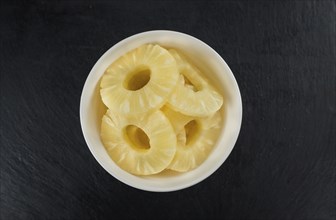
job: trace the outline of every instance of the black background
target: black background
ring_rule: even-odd
[[[121,218],[138,219],[142,217],[161,219],[193,218],[252,219],[336,219],[335,172],[336,96],[335,47],[336,5],[335,1],[210,1],[123,1],[69,1],[54,3],[47,1],[15,1],[1,2],[1,58],[1,219],[117,219]],[[79,104],[82,87],[91,68],[101,55],[114,44],[127,37],[140,32],[156,29],[166,29],[184,32],[199,38],[215,49],[227,62],[234,73],[241,90],[243,102],[243,123],[237,143],[227,161],[209,178],[194,186],[181,191],[166,193],[151,193],[132,188],[118,181],[101,168],[91,154],[83,138],[79,120]]]

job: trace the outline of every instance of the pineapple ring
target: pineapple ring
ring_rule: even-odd
[[[218,138],[220,130],[220,126],[221,116],[219,110],[211,116],[203,118],[198,118],[185,115],[175,111],[165,106],[162,110],[172,124],[174,129],[177,136],[177,143],[176,152],[174,157],[172,161],[167,168],[175,171],[182,172],[188,171],[198,166],[205,161],[211,151],[216,139]]]
[[[159,110],[141,119],[129,119],[118,114],[114,114],[108,109],[106,113],[103,117],[101,127],[101,139],[109,155],[114,162],[127,172],[138,175],[148,175],[158,173],[165,169],[171,163],[176,151],[176,136],[170,122],[164,114]],[[143,130],[146,135],[148,135],[149,142],[149,146],[142,134],[142,132],[138,132],[135,126]]]
[[[223,103],[223,98],[202,76],[199,70],[194,66],[189,63],[185,57],[184,57],[175,50],[172,49],[168,51],[172,54],[176,61],[180,75],[180,79],[176,88],[168,100],[169,107],[175,110],[184,114],[199,117],[203,117],[208,116],[214,114],[218,110],[219,110]]]
[[[138,116],[149,112],[153,112],[163,106],[171,93],[176,86],[179,76],[175,59],[172,56],[167,50],[158,45],[146,44],[148,45],[143,45],[127,53],[111,64],[106,70],[101,81],[101,89],[100,91],[103,103],[110,109],[125,116]]]

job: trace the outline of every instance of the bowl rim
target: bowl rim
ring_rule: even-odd
[[[86,144],[90,151],[93,156],[103,169],[115,178],[125,184],[134,188],[147,191],[154,192],[167,192],[181,190],[192,186],[203,181],[217,171],[222,164],[226,161],[228,157],[231,153],[238,139],[241,128],[242,122],[243,112],[242,99],[239,87],[235,77],[233,73],[228,65],[225,61],[214,49],[204,42],[197,38],[188,34],[177,31],[169,30],[151,30],[138,33],[125,38],[115,44],[106,51],[99,58],[95,63],[88,74],[83,87],[80,99],[79,113],[80,117],[80,122],[82,131]],[[234,84],[235,90],[235,96],[238,102],[238,118],[236,131],[234,132],[233,143],[231,143],[231,146],[225,146],[229,149],[225,151],[225,155],[223,155],[222,160],[218,161],[206,174],[201,175],[189,182],[178,186],[165,188],[142,185],[125,181],[125,179],[111,172],[105,167],[106,165],[99,159],[93,146],[91,146],[86,127],[86,123],[84,123],[84,119],[85,115],[83,104],[87,96],[90,78],[90,76],[94,74],[95,70],[105,58],[107,56],[114,50],[120,46],[137,38],[143,35],[148,35],[150,34],[172,34],[179,35],[183,37],[191,39],[206,47],[208,49],[216,56],[216,59],[221,61],[221,64],[225,66],[228,76]]]

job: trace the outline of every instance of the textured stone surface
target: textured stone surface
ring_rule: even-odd
[[[142,217],[202,219],[214,217],[225,219],[335,219],[335,174],[336,94],[335,47],[336,1],[258,1],[254,3],[246,1],[186,1],[179,3],[172,1],[151,1],[145,4],[124,0],[119,2],[107,1],[66,1],[62,3],[53,3],[46,1],[4,1],[0,8],[0,33],[1,38],[0,61],[1,85],[1,180],[0,213],[1,219],[100,219],[121,217],[138,220]],[[243,101],[243,121],[240,136],[230,157],[212,176],[199,184],[181,191],[169,193],[150,193],[131,188],[115,179],[102,169],[90,153],[82,136],[79,119],[79,102],[82,87],[89,72],[96,61],[106,50],[119,41],[133,34],[152,29],[168,29],[188,33],[202,40],[214,48],[228,63],[235,75],[241,90]]]

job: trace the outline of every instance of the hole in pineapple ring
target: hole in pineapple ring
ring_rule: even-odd
[[[146,150],[150,148],[149,138],[148,137],[146,133],[140,128],[134,125],[129,125],[124,128],[124,136],[127,141],[133,148],[137,150],[142,149]]]
[[[194,83],[189,79],[185,76],[187,75],[182,72],[181,75],[183,76],[184,82],[184,86],[187,87],[191,88],[194,92],[200,91],[202,89],[200,85],[195,85],[195,83]]]
[[[127,74],[123,84],[125,89],[129,90],[134,91],[138,90],[142,88],[149,82],[150,78],[151,72],[149,68],[145,66],[139,66],[134,70]]]
[[[199,135],[200,131],[200,127],[199,123],[195,120],[192,120],[189,122],[184,126],[186,135],[186,146],[194,143],[197,139]]]

